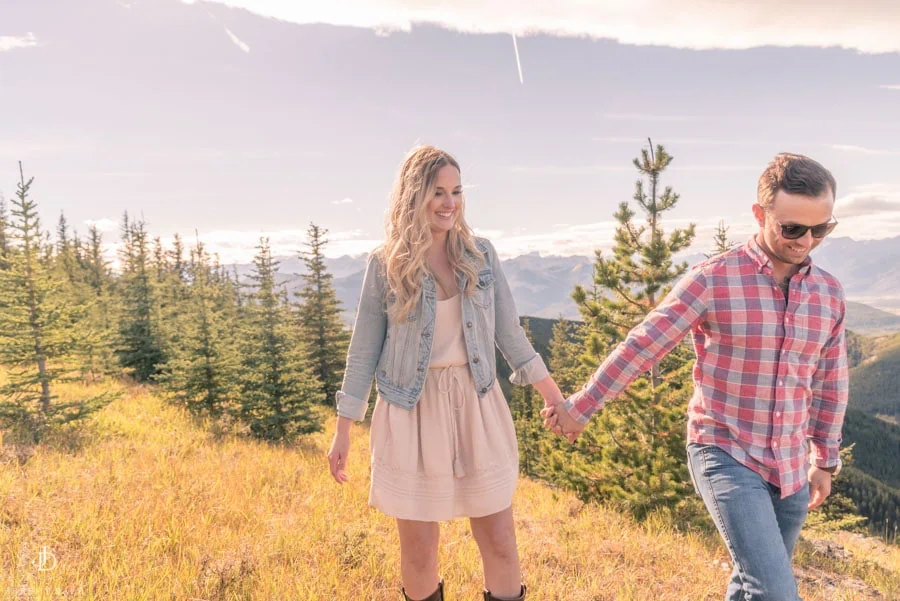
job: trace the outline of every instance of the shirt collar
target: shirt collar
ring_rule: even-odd
[[[755,233],[748,240],[744,246],[745,253],[753,260],[760,272],[772,274],[772,261],[757,241]],[[812,258],[808,255],[800,265],[799,273],[806,277],[812,270]]]

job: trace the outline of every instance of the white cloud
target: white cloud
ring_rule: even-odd
[[[612,143],[644,144],[647,140],[643,138],[634,137],[600,136],[591,137],[592,141]]]
[[[856,196],[844,197],[840,206],[840,213],[843,218],[870,216],[874,213],[896,213],[900,214],[900,199],[893,199],[889,197],[881,195],[854,195]]]
[[[208,233],[200,232],[199,239],[211,255],[218,254],[222,263],[247,263],[251,262],[261,237],[268,237],[273,256],[296,256],[307,239],[307,230],[303,229],[272,230],[268,231],[216,230]],[[325,249],[325,256],[336,257],[346,255],[357,255],[371,251],[381,241],[364,238],[362,230],[329,231],[327,235],[329,242]],[[163,238],[162,243],[167,246],[171,246],[172,238]],[[190,244],[193,245],[193,236]]]
[[[536,0],[526,3],[509,0],[461,0],[451,3],[441,0],[345,0],[341,2],[289,2],[282,0],[212,0],[223,4],[244,8],[265,16],[296,23],[324,23],[372,28],[378,31],[408,31],[415,22],[435,23],[459,31],[485,33],[544,34],[615,39],[623,43],[700,49],[721,48],[739,49],[763,46],[837,46],[875,53],[900,51],[900,38],[897,34],[897,24],[900,20],[900,3],[877,0],[861,0],[851,3],[841,0],[752,0],[712,3],[708,0],[646,0],[639,2],[585,2],[581,0]]]
[[[355,230],[341,231],[333,232],[328,230],[326,237],[329,243],[335,242],[360,240],[363,234],[362,230],[357,229]]]
[[[857,240],[882,238],[896,236],[900,229],[900,183],[873,183],[856,187],[836,201],[834,213],[840,223],[834,235],[849,236]]]
[[[746,146],[769,145],[769,142],[742,140],[722,140],[707,138],[667,138],[658,142],[667,147],[672,147],[673,145],[684,146]],[[592,138],[593,141],[611,143],[623,143],[641,145],[646,145],[647,139],[635,137],[616,137],[596,136]]]
[[[119,225],[117,221],[107,218],[100,218],[102,219],[94,220],[88,219],[83,221],[86,226],[96,226],[98,230],[102,233],[116,231]]]
[[[559,165],[511,165],[502,168],[514,173],[523,173],[539,175],[586,175],[613,172],[630,172],[634,170],[633,165],[594,164],[596,165],[577,165],[573,166]],[[698,164],[680,165],[676,164],[671,166],[671,171],[690,172],[732,172],[743,171],[758,172],[762,169],[759,165],[745,164]]]
[[[488,231],[475,228],[478,235],[487,237],[492,240],[500,256],[504,259],[538,251],[542,256],[593,256],[596,249],[609,250],[614,246],[614,235],[618,221],[604,221],[592,223],[573,225],[556,225],[547,231],[539,232],[518,232]],[[720,220],[724,219],[729,228],[728,233],[730,241],[738,243],[745,241],[757,228],[752,219],[730,216],[717,216],[697,219],[680,218],[666,220],[663,227],[669,232],[675,228],[685,227],[692,222],[696,224],[696,233],[693,246],[685,254],[706,252],[712,249],[715,230]]]
[[[28,32],[25,36],[0,36],[0,52],[32,47],[35,47],[39,45],[36,38],[32,32]]]
[[[900,229],[900,209],[892,212],[883,212],[849,218],[840,219],[840,224],[831,236],[846,236],[858,240],[871,240],[896,237]]]
[[[900,90],[900,84],[896,85],[884,85],[878,86],[882,89],[893,90]]]
[[[900,151],[877,149],[872,149],[855,145],[835,144],[830,144],[829,148],[836,150],[861,154],[887,156],[896,155],[900,155]]]
[[[609,120],[634,121],[659,122],[679,122],[696,121],[700,119],[694,116],[680,115],[660,115],[650,114],[628,113],[604,113],[603,118]]]
[[[91,141],[74,139],[31,139],[27,140],[21,139],[0,139],[0,160],[9,161],[20,160],[24,161],[38,157],[42,158],[54,155],[93,152],[97,146]]]
[[[473,226],[473,230],[477,236],[485,237],[491,240],[498,239],[504,236],[505,232],[502,230],[492,229],[474,228]]]
[[[633,171],[634,167],[627,165],[600,165],[565,166],[557,165],[537,165],[533,166],[521,165],[515,165],[504,167],[509,171],[517,173],[543,174],[556,175],[582,175],[606,172]]]
[[[836,200],[834,212],[838,219],[863,218],[874,220],[878,220],[888,216],[900,218],[900,185],[894,184],[875,183],[854,188],[850,193]]]
[[[250,47],[236,36],[228,27],[224,27],[225,32],[234,44],[245,53],[250,53]]]
[[[672,165],[670,170],[675,171],[694,172],[698,171],[703,172],[727,172],[742,171],[761,172],[762,168],[758,165],[725,164],[721,165],[709,164],[696,164],[694,165]]]
[[[337,205],[352,204],[353,202],[354,201],[350,198],[342,198],[344,199],[336,200],[332,201],[332,204]]]

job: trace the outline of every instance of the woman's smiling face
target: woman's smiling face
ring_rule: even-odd
[[[433,233],[445,233],[450,231],[457,222],[462,202],[462,185],[459,171],[453,165],[445,165],[438,171],[435,183],[433,195],[428,204],[428,218]]]

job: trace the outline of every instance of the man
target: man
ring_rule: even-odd
[[[808,510],[818,507],[830,493],[832,476],[840,469],[839,448],[848,392],[843,290],[835,278],[813,264],[808,255],[837,224],[833,216],[836,184],[830,172],[817,162],[800,154],[777,154],[759,178],[757,201],[752,210],[760,230],[743,245],[709,259],[692,268],[598,368],[584,388],[563,402],[542,411],[546,426],[574,441],[592,414],[658,361],[690,331],[697,359],[693,372],[694,392],[688,407],[688,466],[694,483],[733,558],[734,567],[726,594],[726,601],[799,601],[790,559]]]

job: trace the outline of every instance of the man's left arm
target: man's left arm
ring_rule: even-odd
[[[846,335],[845,324],[845,304],[842,297],[840,303],[840,314],[821,352],[817,367],[812,380],[812,400],[809,412],[809,423],[807,434],[812,453],[811,462],[814,466],[831,471],[839,465],[839,448],[842,440],[841,431],[848,400],[849,390]]]

